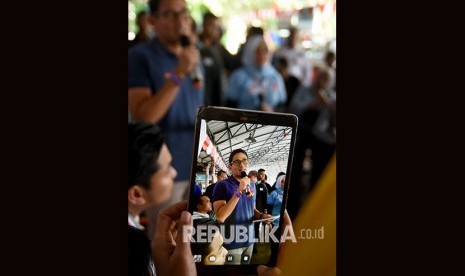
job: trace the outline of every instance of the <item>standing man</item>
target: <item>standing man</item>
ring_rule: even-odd
[[[222,170],[219,170],[217,174],[217,182],[212,184],[207,187],[205,192],[204,195],[207,196],[213,203],[213,191],[216,184],[217,183],[227,178],[228,176],[226,172]],[[214,219],[216,219],[216,215],[213,209],[210,216]]]
[[[216,184],[217,183],[227,178],[228,176],[226,172],[222,170],[219,170],[217,174],[217,182],[216,182],[212,184],[207,187],[205,193],[203,194],[207,196],[211,199],[209,200],[212,200],[213,191]]]
[[[135,36],[134,40],[130,41],[128,41],[129,43],[129,48],[137,44],[146,42],[153,38],[154,36],[153,26],[151,25],[149,20],[150,16],[149,12],[145,10],[141,10],[137,15],[136,19],[136,23],[138,27],[138,32]]]
[[[287,62],[289,75],[297,78],[303,86],[310,86],[311,82],[312,74],[312,67],[310,59],[306,55],[304,50],[299,44],[298,33],[298,29],[295,27],[291,27],[289,30],[289,36],[285,44],[284,44],[279,48],[275,51],[272,62],[275,67],[278,68],[278,61],[280,57],[285,58]]]
[[[261,168],[258,171],[256,187],[256,209],[262,213],[264,213],[267,208],[267,199],[270,192],[269,193],[269,188],[272,188],[271,187],[265,180],[265,169]],[[254,226],[255,238],[259,239],[259,234],[260,224],[256,222]],[[270,213],[268,209],[266,213]],[[254,254],[256,251],[254,247],[254,249]]]
[[[258,173],[256,170],[252,170],[248,172],[248,177],[250,180],[250,190],[249,188],[250,193],[248,197],[254,196],[255,194],[256,188],[255,184],[257,183],[257,179]]]
[[[224,106],[226,101],[225,97],[225,93],[227,85],[227,76],[225,67],[232,58],[232,56],[221,43],[221,23],[219,18],[210,12],[207,12],[203,17],[202,32],[199,37],[200,39],[199,43],[202,62],[203,67],[205,71],[205,96],[204,101],[205,105],[218,106]]]
[[[149,218],[148,231],[149,236],[153,234],[159,210],[166,206],[186,198],[189,184],[191,154],[193,150],[194,130],[197,108],[203,104],[203,89],[196,88],[191,77],[192,73],[199,63],[199,53],[193,43],[186,47],[181,44],[182,35],[191,36],[191,18],[184,0],[150,0],[151,15],[150,20],[155,29],[156,37],[148,43],[134,46],[128,53],[128,101],[131,118],[135,121],[159,125],[165,135],[168,148],[173,156],[173,166],[178,172],[174,185],[171,199],[165,204],[154,209],[146,210]]]
[[[265,173],[265,169],[261,168],[258,171],[257,181],[256,186],[257,199],[256,200],[256,208],[261,212],[262,212],[267,208],[266,206],[267,198],[270,192],[271,186],[271,185],[266,182],[265,178],[266,174]]]
[[[255,202],[255,194],[248,199],[245,190],[250,184],[250,178],[246,176],[242,177],[242,172],[246,172],[249,164],[247,152],[242,149],[236,149],[230,153],[228,167],[231,172],[231,176],[224,180],[216,184],[213,193],[213,205],[217,221],[224,225],[225,240],[232,239],[232,241],[224,243],[224,247],[228,250],[228,254],[233,255],[233,261],[229,264],[249,264],[252,256],[254,235],[253,220],[262,219],[271,217],[271,214],[263,214],[254,208]],[[245,232],[240,232],[239,228],[246,228]]]

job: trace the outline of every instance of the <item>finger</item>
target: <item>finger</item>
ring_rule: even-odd
[[[193,224],[193,220],[191,215],[188,211],[183,211],[179,220],[178,225],[176,241],[176,247],[170,261],[170,265],[177,266],[169,275],[196,275],[196,269],[191,250],[190,243],[190,239],[192,235]],[[191,231],[186,231],[188,229]]]
[[[281,272],[279,268],[275,267],[271,268],[264,265],[259,265],[257,268],[257,272],[259,276],[277,276],[281,274]]]
[[[259,265],[257,268],[257,272],[259,276],[265,275],[266,268],[267,270],[268,268],[268,267],[264,265]]]
[[[178,220],[181,216],[182,211],[187,211],[187,200],[185,200],[178,203],[172,205],[160,211],[159,217],[159,219],[161,214],[163,220],[167,220],[174,221]],[[162,228],[163,230],[167,230],[167,228]],[[158,227],[158,223],[157,221],[157,225]]]
[[[175,232],[175,221],[178,220],[183,210],[187,209],[187,200],[179,203],[172,205],[160,211],[158,216],[155,234],[153,240],[158,242],[160,246],[171,249],[171,245],[175,245],[173,235],[174,230]]]
[[[289,229],[289,234],[293,236],[294,236],[294,232],[292,222],[290,218],[286,209],[285,208],[284,217],[283,226]]]
[[[177,251],[181,253],[181,254],[185,254],[189,256],[191,255],[190,239],[192,235],[193,225],[193,221],[192,217],[190,213],[186,211],[183,211],[179,220],[178,225],[176,240],[176,247],[175,251]]]
[[[289,215],[288,214],[287,209],[285,209],[284,215],[284,219],[283,223],[285,227],[286,226],[292,227],[292,222]]]

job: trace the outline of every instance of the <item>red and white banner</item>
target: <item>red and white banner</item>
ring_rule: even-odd
[[[206,153],[210,155],[214,161],[215,165],[216,165],[222,169],[222,170],[227,171],[227,167],[224,163],[217,151],[215,146],[213,144],[208,136],[207,136],[204,141],[202,147],[206,152]]]

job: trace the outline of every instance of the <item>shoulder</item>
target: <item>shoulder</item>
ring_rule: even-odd
[[[152,42],[145,42],[147,43],[138,44],[131,48],[128,52],[128,56],[129,66],[140,65],[152,67],[154,65],[164,60],[164,56],[158,52],[155,48]]]
[[[242,79],[247,77],[247,75],[246,71],[244,67],[241,67],[237,69],[231,74],[230,79]]]
[[[266,66],[264,71],[265,77],[273,79],[273,80],[278,79],[278,80],[282,80],[282,75],[281,77],[280,73],[275,69],[276,68],[269,63]]]
[[[214,184],[214,187],[211,189],[215,190],[213,191],[224,190],[228,184],[228,179],[225,179],[221,181]]]
[[[136,44],[135,46],[131,47],[128,51],[128,58],[129,62],[141,62],[145,60],[146,53],[143,47],[145,45],[141,44]]]

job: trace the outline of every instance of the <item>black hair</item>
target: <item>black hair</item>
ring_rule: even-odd
[[[289,28],[289,32],[291,33],[295,33],[294,34],[298,32],[299,30],[296,26],[292,26]]]
[[[209,11],[207,12],[203,15],[203,21],[205,21],[209,19],[216,20],[220,18],[218,17]]]
[[[282,66],[282,67],[286,68],[288,67],[288,63],[286,58],[284,57],[278,57],[277,60],[277,66],[278,68]]]
[[[331,61],[332,58],[334,61],[335,57],[335,53],[331,51],[328,51],[325,55],[325,60],[326,62]]]
[[[201,198],[205,196],[205,197],[209,197],[205,194],[201,194],[203,195],[196,196],[194,199],[194,203],[196,207],[199,203],[201,206],[202,202]]]
[[[264,34],[264,29],[260,27],[250,26],[248,30],[247,31],[247,38],[252,37],[254,35],[259,35],[263,36]]]
[[[226,173],[226,174],[228,173],[223,170],[221,170],[217,172],[217,176],[218,176],[222,173]]]
[[[265,169],[261,168],[258,170],[258,174],[259,173],[263,171],[265,171]]]
[[[246,151],[242,149],[238,148],[240,149],[237,149],[231,152],[230,156],[229,157],[229,164],[233,164],[232,163],[233,160],[232,160],[235,154],[236,155],[238,153],[244,153],[247,157],[248,159],[248,155]]]
[[[150,124],[130,123],[128,126],[128,188],[134,185],[140,185],[148,189],[150,188],[150,179],[154,173],[156,173],[159,168],[157,161],[163,144],[164,144],[164,137],[159,127]]]
[[[165,0],[150,0],[149,4],[150,10],[152,14],[152,15],[156,15],[158,12],[160,7],[160,3],[163,1],[167,1]]]
[[[128,275],[135,276],[147,276],[151,275],[149,272],[151,268],[152,261],[151,246],[151,242],[143,231],[129,225],[128,226]]]
[[[336,57],[335,56],[335,53],[331,51],[328,51],[325,56],[325,59],[332,58]]]
[[[138,12],[136,18],[138,19],[143,15],[149,14],[150,13],[146,10],[142,10]]]

